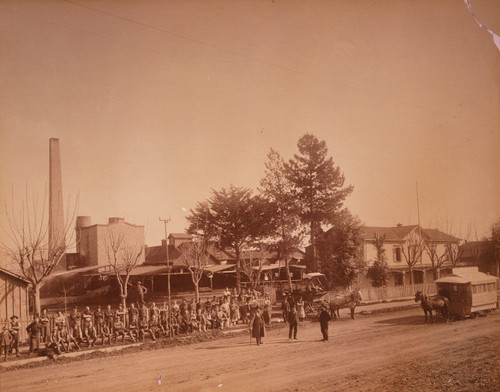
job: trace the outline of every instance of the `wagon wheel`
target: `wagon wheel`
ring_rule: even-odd
[[[312,302],[305,305],[305,312],[307,317],[315,317],[317,316],[319,312],[320,304],[317,302]]]

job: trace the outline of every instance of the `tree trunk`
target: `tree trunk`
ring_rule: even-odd
[[[41,284],[37,283],[38,284],[35,284],[33,288],[34,292],[33,294],[34,296],[34,313],[39,315],[41,314],[41,310],[40,295]]]
[[[410,285],[414,284],[413,283],[413,271],[412,266],[409,266],[409,273]]]
[[[290,271],[289,266],[289,261],[287,258],[285,261],[286,271],[288,282],[290,293],[292,292],[292,284]]]
[[[439,270],[438,268],[434,268],[433,270],[433,274],[434,280],[438,279],[439,277]]]
[[[199,285],[198,283],[194,283],[195,289],[195,300],[197,304],[199,301]]]
[[[126,309],[126,301],[127,295],[123,293],[120,296],[122,304],[124,309]]]
[[[239,292],[241,292],[241,272],[240,253],[239,248],[237,248],[235,249],[236,257],[236,283],[238,291]]]
[[[318,272],[317,258],[316,243],[315,227],[314,222],[311,222],[311,229],[310,227],[311,235],[310,233],[311,238],[310,239],[312,251],[312,261],[311,265],[313,271]]]

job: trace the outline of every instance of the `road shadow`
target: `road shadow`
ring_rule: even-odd
[[[293,344],[306,343],[313,343],[315,342],[322,343],[321,339],[311,339],[303,340],[299,339],[295,340],[290,340],[286,339],[273,340],[269,340],[260,344],[263,346],[272,346],[290,344],[295,345]],[[251,342],[248,341],[244,342],[238,342],[232,345],[205,346],[194,348],[197,350],[211,350],[226,349],[232,347],[252,346],[256,346],[255,339]]]
[[[375,323],[378,324],[399,325],[411,325],[424,324],[424,316],[422,315],[415,315],[413,316],[409,316],[385,319],[376,321]]]

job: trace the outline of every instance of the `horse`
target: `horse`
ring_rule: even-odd
[[[354,311],[356,306],[362,301],[362,297],[359,288],[355,288],[350,294],[344,295],[336,295],[330,298],[330,311],[332,318],[340,318],[339,309],[344,308],[350,307],[351,318],[355,320]]]
[[[421,306],[424,311],[425,317],[424,323],[427,323],[427,313],[431,314],[430,315],[431,323],[433,323],[433,318],[432,311],[435,310],[437,315],[438,309],[446,319],[447,323],[449,319],[449,299],[443,296],[439,296],[429,297],[422,292],[418,290],[415,295],[415,302],[421,302]]]

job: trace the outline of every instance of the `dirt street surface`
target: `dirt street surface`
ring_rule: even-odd
[[[79,361],[29,369],[14,370],[0,373],[0,391],[95,391],[99,390],[122,391],[385,391],[500,391],[500,315],[498,311],[476,319],[424,325],[423,311],[414,310],[359,317],[356,321],[346,318],[330,323],[330,342],[322,342],[318,323],[306,322],[299,326],[298,340],[288,341],[288,330],[283,328],[270,330],[262,346],[257,346],[247,337],[241,336],[195,344]]]

